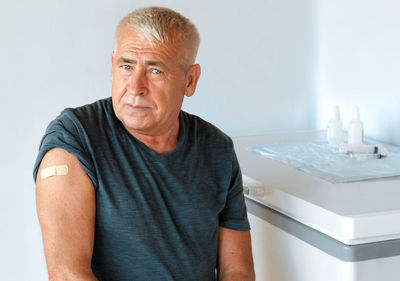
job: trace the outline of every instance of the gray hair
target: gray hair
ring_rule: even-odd
[[[148,7],[135,10],[123,18],[118,25],[115,32],[115,39],[117,45],[122,30],[127,27],[139,32],[152,43],[156,41],[160,42],[164,44],[170,43],[174,45],[177,45],[183,49],[183,53],[182,63],[185,65],[194,63],[197,53],[200,41],[200,36],[195,26],[189,19],[170,9],[162,7]]]

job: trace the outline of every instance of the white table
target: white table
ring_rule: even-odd
[[[246,150],[247,147],[279,142],[322,141],[326,138],[325,131],[271,134],[262,136],[238,137],[234,138],[235,148],[243,174],[263,183],[267,191],[262,198],[246,196],[252,230],[253,248],[256,266],[257,280],[291,280],[315,280],[334,281],[358,280],[362,281],[385,280],[400,280],[400,177],[394,177],[341,184],[334,184],[301,171],[283,163]]]

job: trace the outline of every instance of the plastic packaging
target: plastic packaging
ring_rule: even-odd
[[[400,176],[400,147],[385,144],[384,145],[374,141],[368,141],[367,144],[378,146],[378,153],[370,154],[362,153],[350,155],[338,152],[336,148],[326,144],[326,142],[288,142],[274,143],[261,146],[251,146],[246,149],[258,153],[271,159],[277,160],[306,172],[324,179],[333,183],[341,183],[395,176]]]
[[[364,142],[363,122],[360,119],[360,114],[359,109],[358,107],[354,107],[353,116],[353,120],[350,121],[348,128],[348,144],[362,145]]]
[[[329,120],[327,127],[327,136],[328,144],[332,146],[337,147],[343,144],[343,124],[340,115],[339,107],[338,106],[334,106],[332,110],[332,119]]]

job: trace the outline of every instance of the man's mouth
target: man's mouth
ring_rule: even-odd
[[[127,105],[130,109],[131,110],[135,112],[141,112],[146,110],[150,108],[148,106],[138,105],[133,105],[129,104]]]

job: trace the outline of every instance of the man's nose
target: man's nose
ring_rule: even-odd
[[[131,94],[136,95],[141,95],[146,94],[147,90],[147,79],[145,71],[139,70],[141,69],[136,69],[132,74],[130,78],[130,90]]]

